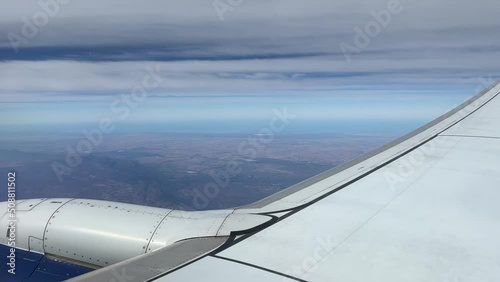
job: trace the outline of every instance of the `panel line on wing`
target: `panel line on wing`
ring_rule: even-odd
[[[241,264],[246,266],[254,268],[274,274],[298,281],[303,282],[307,282],[307,281],[281,272],[276,271],[269,269],[256,265],[237,260],[220,256],[216,255],[210,255],[215,258],[224,260],[229,261],[235,263]]]
[[[458,137],[469,138],[473,138],[490,139],[500,139],[500,137],[487,136],[483,136],[467,135],[457,135],[449,134],[451,135],[446,134],[445,135],[441,135],[439,136],[446,137]]]

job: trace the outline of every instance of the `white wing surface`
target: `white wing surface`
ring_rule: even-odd
[[[157,264],[163,257],[182,257],[192,252],[188,246],[175,251],[159,250],[127,262],[97,270],[108,279],[111,272],[128,274],[130,281],[202,281],[206,282],[233,281],[245,282],[264,281],[362,282],[371,281],[397,282],[408,281],[429,282],[500,281],[500,97],[500,84],[496,83],[453,111],[418,130],[364,157],[300,183],[284,191],[251,205],[234,210],[232,214],[268,216],[272,220],[249,230],[232,233],[228,236],[211,238],[201,249],[206,251],[200,256],[169,268]],[[157,273],[145,275],[132,267],[153,265]],[[107,281],[93,278],[94,272],[76,281]]]

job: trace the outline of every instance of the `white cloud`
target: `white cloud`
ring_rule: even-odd
[[[159,64],[166,80],[156,94],[227,94],[273,92],[287,93],[301,91],[317,92],[323,91],[352,93],[374,89],[405,91],[417,87],[438,89],[452,85],[477,85],[479,76],[499,76],[500,38],[496,34],[500,25],[500,19],[496,14],[500,5],[498,1],[486,0],[480,2],[443,0],[402,1],[405,9],[373,43],[350,63],[346,62],[338,46],[340,42],[352,40],[355,35],[353,28],[372,20],[371,11],[377,11],[385,7],[388,1],[275,0],[246,1],[221,22],[210,1],[203,0],[169,1],[117,1],[73,1],[61,8],[60,13],[15,56],[5,36],[0,38],[0,47],[4,47],[0,63],[0,101],[48,99],[71,99],[71,95],[94,94],[85,99],[100,99],[97,94],[128,92],[143,76],[145,65]],[[36,2],[2,0],[3,7],[10,7],[0,11],[0,32],[5,33],[22,29],[22,17],[30,17],[40,8]]]

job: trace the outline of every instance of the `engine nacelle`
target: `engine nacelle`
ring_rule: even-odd
[[[107,266],[172,244],[183,239],[216,236],[226,236],[235,231],[250,229],[265,223],[271,219],[267,216],[244,214],[240,214],[232,210],[202,211],[181,211],[105,201],[76,199],[35,199],[31,200],[20,200],[16,203],[15,224],[15,230],[9,229],[9,215],[6,201],[0,204],[0,211],[6,211],[0,214],[0,237],[0,244],[9,245],[8,236],[15,236],[15,247],[21,249],[42,254],[46,254],[97,266]]]

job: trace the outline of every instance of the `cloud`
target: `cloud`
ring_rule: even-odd
[[[484,0],[480,4],[469,1],[418,1],[400,0],[404,8],[402,14],[394,15],[391,22],[370,45],[348,63],[338,45],[343,42],[352,42],[356,34],[354,29],[374,20],[371,12],[383,10],[389,1],[273,0],[246,1],[226,14],[224,22],[220,20],[211,1],[200,0],[172,1],[96,1],[70,1],[58,10],[45,26],[15,53],[7,36],[10,32],[22,34],[23,17],[29,20],[42,9],[38,2],[13,2],[3,3],[10,8],[0,11],[0,58],[0,101],[17,101],[67,99],[100,99],[104,96],[127,92],[143,78],[145,66],[158,64],[166,81],[153,95],[234,95],[276,93],[353,93],[379,90],[404,92],[413,89],[444,89],[469,91],[477,85],[478,77],[487,76],[499,77],[500,71],[497,62],[500,57],[500,38],[496,35],[500,27],[500,20],[495,13],[500,6],[498,1]],[[54,0],[42,0],[46,4]]]

